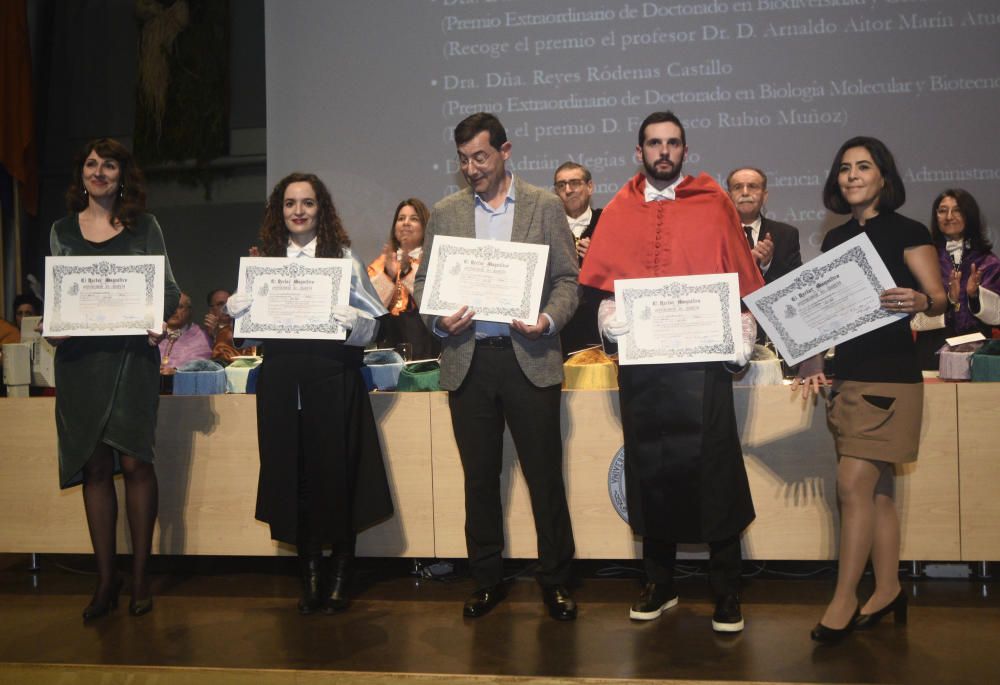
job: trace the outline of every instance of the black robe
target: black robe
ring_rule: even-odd
[[[309,537],[327,543],[347,542],[354,534],[392,516],[393,507],[371,404],[360,371],[363,350],[336,341],[314,340],[269,340],[257,382],[257,422],[261,465],[255,518],[270,524],[272,539],[297,545],[299,529],[299,498],[304,497]],[[300,468],[302,472],[304,491],[300,493]]]
[[[629,523],[635,533],[665,542],[692,543],[721,541],[741,533],[755,516],[737,428],[733,400],[731,375],[721,363],[638,365],[621,366],[619,378],[624,441],[626,494]]]

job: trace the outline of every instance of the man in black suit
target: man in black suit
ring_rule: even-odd
[[[598,222],[601,209],[593,209],[590,203],[594,188],[591,172],[583,165],[571,161],[563,163],[555,172],[553,184],[554,190],[563,203],[569,226],[574,238],[577,254],[582,265]],[[561,344],[564,356],[583,349],[601,344],[601,337],[597,323],[597,310],[601,297],[598,291],[585,287],[581,291],[580,304],[573,317],[560,333]]]
[[[728,192],[737,209],[753,255],[767,284],[802,265],[798,229],[790,225],[765,218],[762,210],[768,196],[766,173],[754,167],[741,167],[731,171],[727,178]]]

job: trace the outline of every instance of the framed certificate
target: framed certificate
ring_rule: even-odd
[[[524,243],[473,239],[438,235],[434,237],[420,308],[420,314],[449,316],[467,304],[475,313],[472,319],[507,323],[517,319],[534,325],[538,318],[548,258],[549,246]]]
[[[890,312],[881,308],[879,297],[881,292],[895,286],[890,273],[866,234],[861,234],[814,259],[744,298],[746,303],[788,364],[794,365],[835,345],[908,316],[906,313]]]
[[[347,331],[335,320],[332,309],[336,305],[349,303],[352,268],[352,260],[348,258],[305,258],[243,257],[240,261],[238,290],[249,295],[253,301],[247,313],[235,320],[234,337],[257,339],[280,338],[345,340]]]
[[[162,255],[141,256],[75,257],[45,257],[46,288],[44,302],[43,334],[48,337],[146,335],[148,330],[160,330],[163,321],[165,260]]]
[[[737,345],[742,345],[742,330],[740,320],[739,285],[737,273],[723,274],[615,280],[616,317],[629,321],[629,333],[618,339],[619,363],[623,365],[681,363],[716,361],[732,361],[736,356]]]

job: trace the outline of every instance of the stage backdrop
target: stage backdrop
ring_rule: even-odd
[[[768,216],[800,227],[805,258],[816,255],[824,232],[844,220],[823,210],[820,190],[837,147],[849,137],[862,134],[881,137],[895,153],[909,194],[902,212],[927,224],[934,194],[947,187],[965,187],[975,195],[994,224],[993,237],[1000,235],[1000,143],[995,114],[1000,111],[1000,5],[994,0],[676,0],[615,2],[586,0],[367,0],[360,2],[269,0],[266,7],[268,187],[292,170],[316,171],[328,184],[362,258],[374,259],[388,235],[392,211],[400,198],[418,196],[430,205],[460,187],[451,127],[467,115],[483,109],[498,115],[513,141],[512,169],[530,182],[550,188],[555,167],[570,158],[591,168],[598,189],[594,206],[602,206],[634,172],[637,124],[651,111],[673,109],[686,124],[689,149],[685,172],[709,172],[722,182],[731,167],[747,164],[763,167],[769,177]]]

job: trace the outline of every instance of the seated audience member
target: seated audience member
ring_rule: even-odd
[[[574,237],[575,247],[582,266],[602,210],[591,208],[591,199],[594,189],[591,172],[584,166],[574,162],[565,162],[555,171],[553,186],[556,193],[562,201],[567,216],[568,226]],[[597,311],[602,295],[594,288],[582,287],[580,303],[573,317],[560,332],[560,339],[564,356],[602,343],[597,323]]]
[[[424,234],[424,229],[429,218],[429,209],[417,198],[408,198],[399,203],[396,209],[389,237],[382,254],[368,266],[368,275],[390,316],[383,320],[382,330],[378,343],[379,347],[396,347],[404,343],[410,344],[410,355],[412,359],[436,358],[440,353],[440,341],[425,328],[418,312],[418,306],[412,295],[415,275],[422,258]]]
[[[20,330],[12,324],[3,319],[0,319],[0,345],[20,342]]]
[[[15,297],[14,304],[15,315],[14,324],[20,332],[22,320],[26,315],[27,317],[42,316],[43,306],[40,300],[32,294],[24,293]]]
[[[1000,259],[993,253],[977,202],[971,194],[961,189],[946,189],[933,202],[931,217],[931,236],[937,251],[941,274],[949,305],[944,314],[944,327],[931,330],[920,330],[919,319],[914,319],[914,328],[918,328],[917,349],[922,369],[931,370],[939,368],[937,353],[948,337],[978,332],[991,338],[991,327],[999,323],[995,306],[989,306],[1000,292]]]
[[[240,349],[235,346],[233,339],[232,317],[228,313],[225,308],[231,293],[224,289],[214,289],[207,294],[206,302],[209,307],[203,321],[203,329],[207,332],[212,344],[211,355],[212,360],[226,364],[230,363],[237,356],[254,354],[255,349]]]
[[[167,334],[159,344],[161,359],[161,374],[172,374],[187,361],[198,359],[210,359],[212,353],[211,342],[205,331],[191,321],[191,299],[187,294],[181,293],[178,306],[167,322]]]
[[[14,301],[15,318],[13,325],[0,317],[0,345],[4,344],[19,343],[21,339],[20,331],[21,327],[21,322],[24,316],[37,316],[41,314],[42,305],[33,295],[23,294],[17,296]]]

